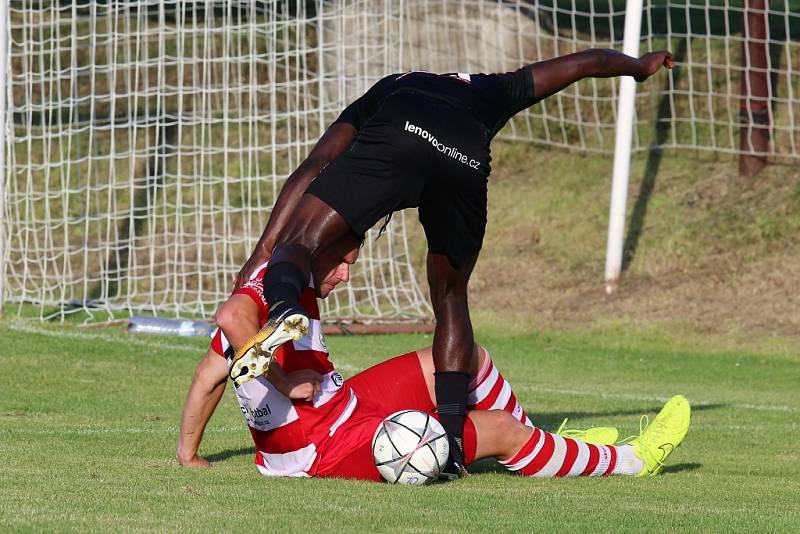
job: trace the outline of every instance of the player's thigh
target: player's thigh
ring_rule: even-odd
[[[420,206],[419,217],[428,243],[429,255],[446,257],[452,272],[468,280],[475,262],[482,248],[486,224],[486,202],[476,201],[478,208],[474,210],[464,209],[458,202],[451,199],[445,200],[437,207],[437,202],[430,197]],[[444,279],[448,272],[444,271],[439,275]],[[429,278],[431,271],[430,258],[428,264]]]
[[[476,121],[463,114],[453,114],[450,125],[443,130],[441,143],[436,153],[434,173],[420,200],[419,217],[426,235],[430,252],[447,257],[454,269],[460,271],[470,270],[469,263],[475,261],[482,246],[487,219],[487,200],[490,153],[485,129]]]
[[[218,327],[212,337],[211,344],[211,350],[222,356],[232,357],[237,349],[249,340],[266,321],[267,313],[267,305],[263,296],[263,275],[253,277],[243,286],[235,290],[233,294],[216,312],[215,319]]]
[[[373,437],[379,425],[388,414],[363,405],[360,401],[357,408],[350,418],[340,427],[336,431],[326,445],[319,451],[320,460],[316,470],[315,476],[329,478],[340,478],[381,481],[382,478],[375,465],[371,446]]]
[[[328,165],[309,186],[306,193],[316,197],[339,213],[357,235],[362,236],[380,220],[395,211],[419,205],[422,192],[432,174],[432,148],[427,131],[424,138],[405,128],[406,124],[435,121],[436,107],[429,101],[406,94],[397,94],[387,98],[376,112],[361,129],[351,147]]]
[[[302,247],[313,255],[317,252],[325,249],[352,230],[351,227],[342,215],[328,203],[313,194],[304,194],[281,232],[281,236],[272,259],[273,262],[285,261],[278,257],[282,254],[291,254],[291,247],[295,245]]]
[[[423,364],[417,352],[411,352],[404,355],[398,356],[366,369],[348,380],[350,386],[356,394],[360,403],[364,403],[389,415],[394,412],[405,409],[414,409],[424,411],[431,411],[435,408],[433,391],[427,377],[433,377],[432,360],[428,360]]]
[[[226,330],[240,326],[245,328],[250,327],[254,327],[257,331],[260,326],[261,304],[261,297],[256,295],[251,295],[249,290],[244,290],[248,292],[235,292],[220,306],[215,315],[215,321],[217,325]]]

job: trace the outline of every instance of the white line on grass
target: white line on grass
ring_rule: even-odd
[[[194,347],[138,338],[129,335],[122,339],[118,336],[96,333],[56,330],[32,326],[28,323],[21,321],[11,321],[5,324],[9,329],[22,332],[57,337],[86,340],[100,340],[113,343],[122,343],[172,351],[199,352],[198,348]],[[516,384],[516,389],[555,394],[641,401],[650,401],[665,402],[670,397],[635,394],[595,392],[579,390],[557,389],[534,385]],[[797,407],[778,405],[705,401],[694,401],[693,406],[699,406],[721,404],[734,408],[747,410],[795,413],[799,411]],[[363,370],[362,368],[344,363],[337,363],[336,368],[343,371],[356,372]]]
[[[109,434],[177,434],[179,430],[177,427],[86,427],[69,428],[60,427],[56,428],[32,428],[4,429],[0,428],[0,435],[86,435]],[[209,427],[204,431],[207,433],[217,433],[240,432],[245,431],[247,427],[244,424],[233,427]]]
[[[36,327],[20,321],[13,321],[6,324],[9,329],[20,332],[47,336],[52,337],[76,339],[92,341],[103,341],[111,343],[123,343],[127,345],[131,345],[142,346],[173,351],[181,351],[197,353],[203,350],[192,346],[182,345],[151,340],[140,339],[135,336],[126,334],[124,336],[99,333],[93,333],[74,331],[67,331]]]
[[[53,337],[76,339],[91,341],[102,341],[112,343],[121,343],[171,351],[179,351],[199,353],[203,350],[195,347],[159,341],[152,339],[142,338],[126,334],[122,337],[109,334],[59,330],[37,327],[21,321],[12,321],[6,324],[9,329],[25,333],[43,335]],[[339,363],[335,365],[339,371],[360,372],[363,368],[356,366]]]

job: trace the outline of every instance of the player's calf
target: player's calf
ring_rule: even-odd
[[[565,438],[535,427],[531,428],[522,424],[505,411],[471,411],[469,417],[472,428],[465,427],[465,449],[468,462],[485,457],[495,457],[511,471],[527,476],[548,477],[571,476],[591,476],[615,474],[636,474],[642,469],[642,463],[633,452],[633,447],[626,445],[619,447],[594,445],[570,438]]]
[[[530,428],[534,426],[522,405],[519,401],[511,385],[495,365],[488,351],[483,347],[479,347],[480,355],[480,365],[478,371],[471,381],[468,397],[468,410],[502,410],[510,414],[519,422]],[[564,437],[571,437],[594,444],[607,445],[615,443],[618,438],[618,430],[613,427],[597,427],[586,429],[574,429],[566,428],[566,418],[561,426],[555,433]]]
[[[668,402],[650,426],[628,444],[612,445],[595,445],[579,440],[561,436],[535,428],[530,436],[520,448],[508,456],[501,456],[500,462],[510,470],[527,476],[546,477],[627,475],[650,476],[659,473],[663,468],[665,459],[679,446],[686,434],[690,420],[690,406],[683,396],[675,396]]]
[[[533,424],[518,399],[511,385],[495,365],[488,351],[483,347],[479,347],[481,358],[479,356],[480,366],[478,371],[471,381],[467,401],[467,410],[502,410],[509,413],[517,420],[527,426],[532,428]]]

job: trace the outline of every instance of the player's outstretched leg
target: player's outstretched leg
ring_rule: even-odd
[[[644,463],[635,454],[634,447],[627,445],[620,446],[591,444],[580,440],[560,436],[535,427],[530,437],[516,453],[499,461],[508,469],[521,475],[547,478],[556,477],[584,476],[635,475],[643,470]]]
[[[650,476],[660,472],[666,459],[680,444],[686,434],[690,421],[690,406],[684,397],[676,396],[667,403],[650,426],[628,444],[610,445],[597,445],[551,433],[538,428],[528,428],[512,418],[506,412],[494,411],[472,411],[464,431],[466,460],[469,464],[473,459],[491,456],[497,457],[509,470],[526,476],[545,477],[625,475]]]

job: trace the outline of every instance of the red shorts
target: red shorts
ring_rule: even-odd
[[[412,352],[391,359],[363,371],[347,381],[358,399],[357,407],[351,416],[339,429],[321,453],[321,457],[315,476],[383,481],[375,465],[371,448],[373,436],[380,423],[392,413],[406,409],[413,409],[433,414],[435,406],[431,399],[417,353]],[[466,443],[475,444],[475,428],[468,419],[464,429]],[[474,450],[466,451],[468,459],[474,457]]]
[[[347,380],[358,400],[357,407],[351,416],[338,430],[321,455],[321,459],[315,476],[362,479],[379,481],[383,480],[375,466],[371,450],[371,441],[378,426],[388,415],[403,409],[414,409],[433,413],[435,407],[431,400],[417,353],[412,352],[391,359],[369,368]]]

